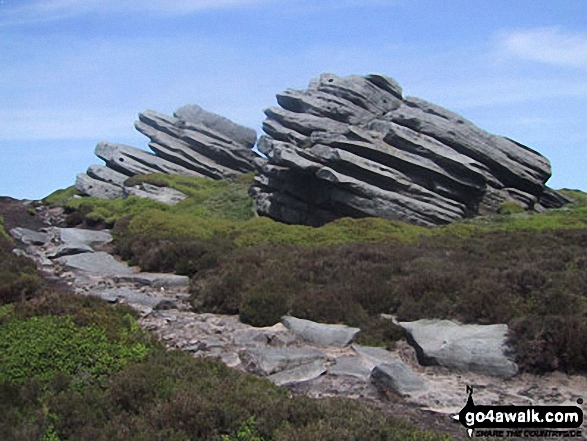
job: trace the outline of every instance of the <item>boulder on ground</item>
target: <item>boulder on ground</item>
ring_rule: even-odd
[[[58,258],[58,262],[70,269],[80,271],[105,277],[109,277],[124,274],[133,274],[133,270],[123,263],[119,262],[112,256],[105,252],[97,252],[93,253],[88,253],[72,255]]]
[[[302,348],[280,347],[269,347],[265,348],[249,348],[245,349],[239,353],[243,365],[247,371],[263,376],[267,376],[282,371],[291,369],[299,366],[317,361],[326,361],[326,355],[322,352],[314,349]]]
[[[10,230],[10,234],[14,239],[18,240],[27,245],[36,245],[40,246],[44,245],[49,242],[50,238],[47,233],[35,231],[30,229],[19,227],[17,227]]]
[[[358,328],[352,328],[345,325],[329,324],[322,324],[307,320],[295,318],[290,316],[282,317],[282,324],[301,339],[316,344],[326,346],[334,346],[343,347],[349,345],[360,331]]]
[[[297,384],[313,380],[326,373],[326,368],[323,362],[318,360],[302,365],[270,375],[268,378],[270,380],[278,386],[285,386]]]
[[[506,324],[482,325],[465,325],[446,320],[420,320],[413,322],[401,322],[400,325],[406,329],[409,343],[415,348],[419,362],[423,365],[439,365],[459,371],[469,371],[484,374],[505,377],[511,377],[517,374],[517,365],[508,357],[506,344],[508,328]]]
[[[402,396],[411,395],[424,392],[428,389],[428,383],[419,375],[413,371],[404,363],[398,359],[391,363],[379,365],[374,368],[371,374],[371,381],[377,389],[383,392],[390,390]]]

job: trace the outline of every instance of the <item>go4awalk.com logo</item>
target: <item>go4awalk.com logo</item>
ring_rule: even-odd
[[[582,432],[580,428],[583,422],[583,412],[581,408],[573,406],[493,406],[475,405],[472,395],[474,390],[467,385],[468,400],[464,408],[451,418],[459,421],[467,430],[469,437],[474,434],[478,437],[505,437],[576,438],[582,439]],[[583,402],[581,398],[577,403],[581,405]]]

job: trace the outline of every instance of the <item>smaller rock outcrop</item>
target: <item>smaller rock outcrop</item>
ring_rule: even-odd
[[[207,111],[196,105],[190,105],[179,108],[172,117],[148,109],[139,114],[139,120],[135,122],[136,129],[150,139],[149,146],[153,153],[122,144],[99,142],[94,153],[105,162],[105,166],[92,165],[86,172],[77,175],[76,186],[79,193],[103,199],[114,199],[133,195],[153,199],[171,205],[178,203],[186,196],[174,190],[144,184],[134,187],[126,186],[125,181],[130,177],[141,174],[160,173],[185,175],[215,179],[231,178],[254,170],[254,160],[257,155],[251,150],[255,144],[257,136],[254,130],[241,126],[223,117]]]

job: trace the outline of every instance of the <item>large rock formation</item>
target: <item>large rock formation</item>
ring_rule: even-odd
[[[496,213],[503,202],[514,201],[529,211],[564,205],[566,199],[544,186],[551,174],[550,162],[537,152],[510,139],[487,133],[455,113],[417,98],[404,98],[399,84],[392,79],[377,75],[340,77],[330,74],[324,74],[311,82],[306,91],[288,90],[276,96],[279,106],[264,111],[267,117],[262,127],[266,134],[259,140],[258,149],[270,159],[257,162],[259,173],[250,192],[257,201],[259,213],[284,222],[317,226],[343,216],[360,217],[374,216],[401,220],[424,226],[443,224],[480,214]]]
[[[86,173],[79,174],[76,183],[77,190],[83,194],[105,199],[113,199],[133,194],[160,200],[171,204],[181,200],[181,194],[161,193],[152,188],[129,188],[124,185],[125,180],[137,174],[156,173],[169,173],[218,179],[235,177],[239,174],[253,171],[255,154],[252,150],[257,138],[255,131],[237,124],[223,117],[206,111],[195,105],[188,105],[177,110],[172,117],[148,110],[139,114],[139,120],[135,124],[136,129],[150,139],[149,146],[154,153],[149,152],[125,145],[101,142],[96,147],[95,154],[107,164],[103,166],[91,166]]]

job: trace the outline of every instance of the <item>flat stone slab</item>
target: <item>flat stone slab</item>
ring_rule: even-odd
[[[124,187],[124,193],[127,195],[134,195],[142,198],[146,198],[172,206],[176,205],[187,197],[187,195],[177,190],[167,187],[160,187],[144,183],[137,186],[131,187]]]
[[[325,361],[327,357],[324,353],[315,349],[297,348],[291,348],[287,347],[281,348],[268,347],[266,348],[252,348],[242,350],[239,355],[244,367],[248,371],[259,375],[266,376],[282,371],[287,370],[316,361]]]
[[[18,227],[10,230],[10,235],[15,239],[20,241],[25,244],[30,245],[36,245],[40,246],[44,245],[50,241],[50,237],[47,233],[35,231],[27,228]]]
[[[129,274],[133,274],[133,270],[126,265],[118,261],[108,253],[104,252],[96,252],[94,253],[88,253],[80,254],[58,258],[57,261],[62,264],[71,269],[106,277],[111,277],[116,275]]]
[[[288,346],[296,342],[296,337],[280,323],[273,326],[262,328],[250,328],[234,332],[232,341],[235,346],[255,346],[266,345],[278,347]]]
[[[171,306],[174,304],[173,299],[152,296],[139,292],[123,288],[113,288],[110,289],[90,291],[88,295],[94,295],[109,301],[113,299],[122,300],[126,303],[154,309],[158,309],[164,306]]]
[[[189,287],[190,280],[188,276],[183,276],[171,274],[142,272],[144,273],[129,274],[125,274],[114,277],[115,282],[123,282],[134,283],[147,286],[150,286],[154,288],[185,288]]]
[[[384,364],[393,364],[399,359],[397,355],[393,354],[382,348],[378,347],[364,346],[353,344],[352,348],[362,362],[370,371],[376,366]]]
[[[328,368],[328,374],[336,376],[351,376],[366,381],[370,378],[371,370],[357,356],[342,356],[336,359],[336,363],[332,366]]]
[[[406,329],[408,336],[408,342],[414,346],[420,363],[424,365],[439,365],[459,371],[469,371],[484,374],[505,377],[511,377],[517,374],[517,365],[506,356],[506,344],[508,329],[506,324],[484,325],[465,325],[446,320],[421,320],[414,322],[401,322],[400,325]]]
[[[89,247],[106,244],[113,240],[109,230],[102,230],[98,231],[76,228],[58,228],[59,236],[62,243],[67,246],[74,246],[85,245]]]
[[[47,258],[53,259],[61,257],[73,255],[85,253],[93,253],[94,249],[88,245],[83,244],[79,244],[61,245],[57,247],[54,251],[47,254]]]
[[[320,345],[342,347],[349,345],[360,331],[358,328],[352,328],[345,325],[331,324],[322,324],[307,320],[295,318],[290,316],[282,317],[282,324],[302,340]]]
[[[302,383],[305,382],[310,381],[322,375],[327,371],[323,361],[318,360],[313,362],[306,364],[287,370],[282,371],[269,376],[268,379],[278,386],[284,386]]]
[[[428,384],[421,376],[414,372],[404,363],[398,359],[391,363],[383,364],[375,367],[371,374],[371,381],[378,390],[385,392],[391,389],[396,393],[403,396],[425,392],[428,388]]]

